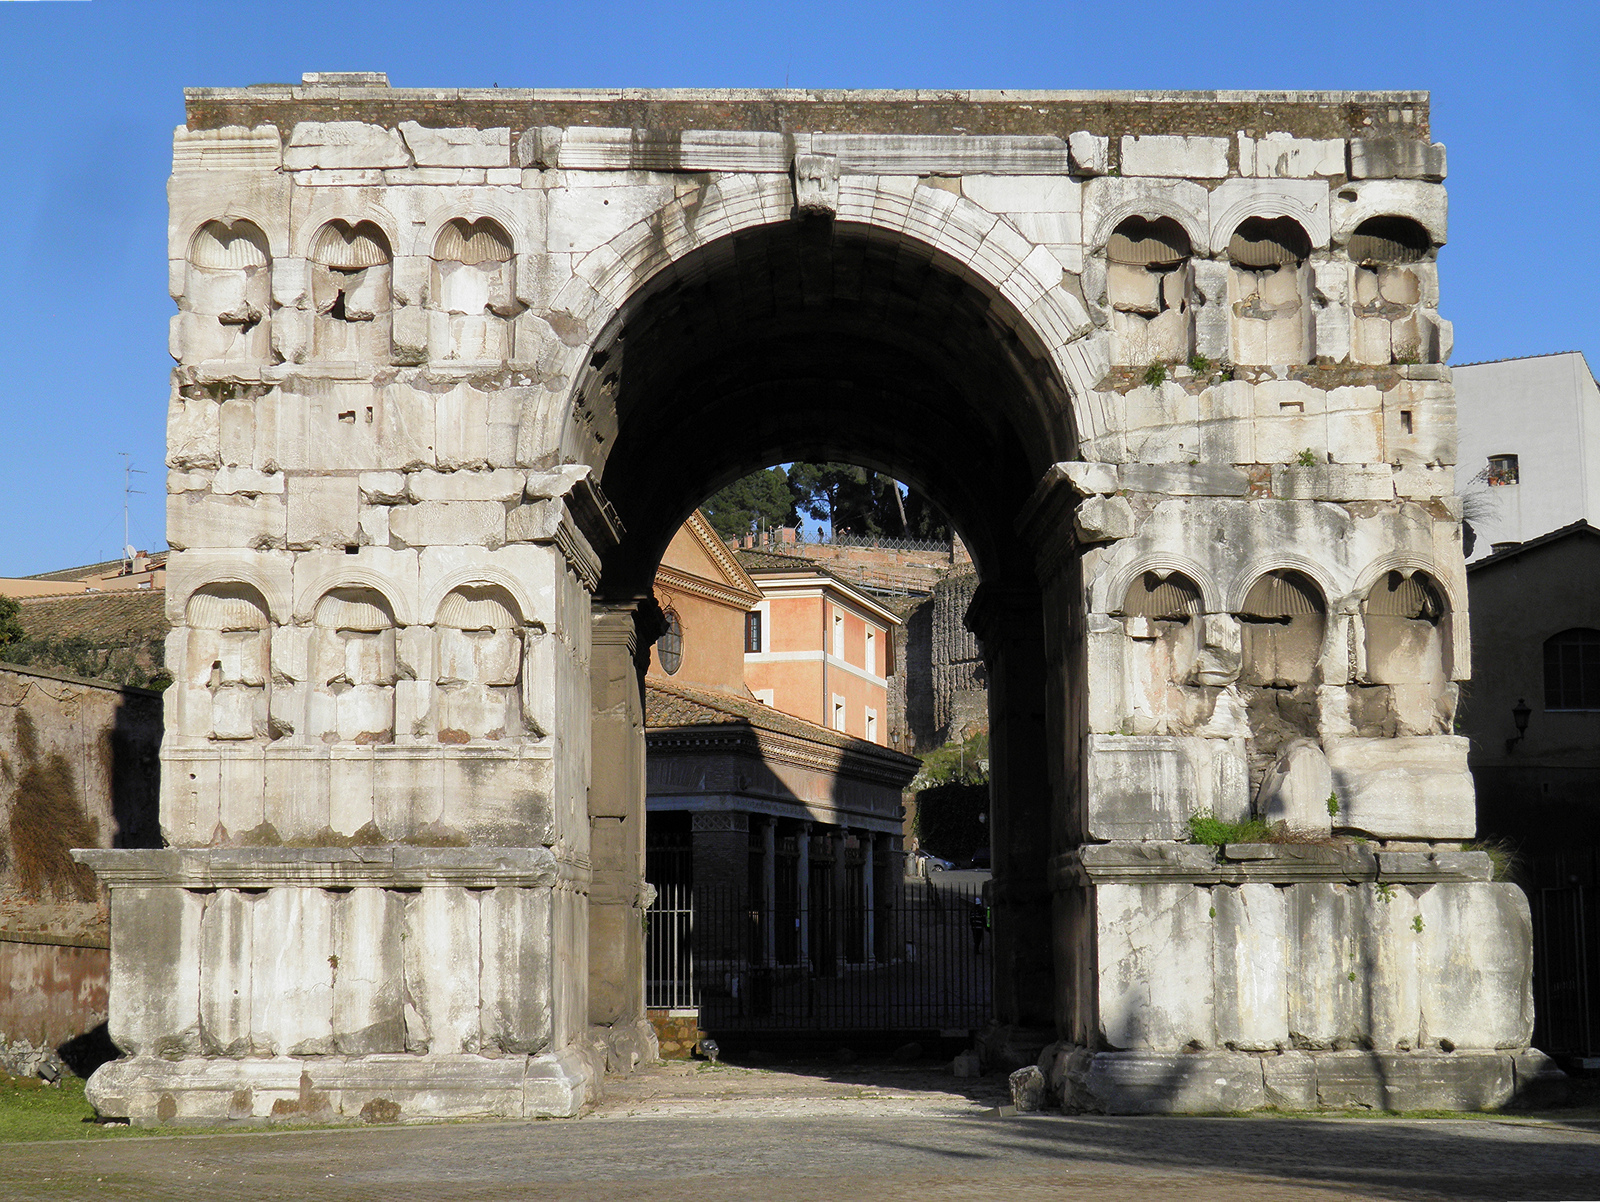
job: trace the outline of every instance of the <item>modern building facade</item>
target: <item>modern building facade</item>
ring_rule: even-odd
[[[901,625],[894,613],[824,569],[799,569],[758,554],[742,553],[740,557],[763,595],[750,615],[745,640],[745,678],[754,696],[780,710],[833,730],[883,746],[889,745],[888,680],[895,670],[893,631]]]
[[[1466,365],[1453,368],[1460,439],[1455,488],[1467,502],[1467,515],[1475,536],[1467,559],[1480,561],[1502,546],[1536,539],[1580,519],[1600,526],[1600,388],[1582,352],[1571,352]]]

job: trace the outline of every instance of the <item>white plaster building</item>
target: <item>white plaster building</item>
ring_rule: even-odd
[[[1468,518],[1477,536],[1468,561],[1486,558],[1497,545],[1526,542],[1581,519],[1600,526],[1600,388],[1582,352],[1571,352],[1471,364],[1453,368],[1460,435],[1455,488],[1469,500]]]

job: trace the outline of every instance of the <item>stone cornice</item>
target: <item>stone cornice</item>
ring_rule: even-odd
[[[110,887],[237,888],[268,888],[278,886],[415,888],[433,886],[477,888],[552,886],[563,880],[587,881],[589,873],[588,859],[543,848],[426,848],[403,845],[360,847],[163,849],[159,850],[99,849],[74,850],[73,857],[91,868]]]
[[[1088,844],[1053,857],[1050,876],[1055,889],[1112,883],[1141,884],[1185,883],[1200,884],[1240,884],[1256,882],[1283,885],[1306,882],[1419,884],[1492,880],[1493,866],[1487,853],[1443,848],[1411,851],[1375,850],[1365,843],[1340,846],[1313,844],[1231,844],[1222,848],[1167,842]]]
[[[662,565],[657,569],[656,576],[657,583],[671,589],[712,600],[746,612],[762,599],[759,592],[746,592],[733,588]]]
[[[685,523],[687,527],[722,572],[730,585],[729,591],[747,595],[751,606],[763,599],[759,587],[739,563],[700,512],[696,510]]]

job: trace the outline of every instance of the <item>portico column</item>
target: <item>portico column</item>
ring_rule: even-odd
[[[762,957],[764,964],[771,965],[776,963],[776,880],[775,875],[777,818],[769,817],[763,823],[763,873],[761,907],[763,940]]]
[[[832,901],[834,919],[832,925],[833,942],[832,955],[836,971],[841,971],[847,960],[846,952],[847,890],[847,830],[842,827],[834,827],[831,836],[833,846]]]
[[[809,855],[811,822],[802,821],[797,824],[797,901],[799,933],[798,963],[807,968],[811,967],[810,948],[810,904]]]
[[[876,917],[875,913],[876,837],[873,832],[865,832],[860,836],[863,850],[864,904],[865,913],[864,922],[865,958],[868,965],[876,965]]]

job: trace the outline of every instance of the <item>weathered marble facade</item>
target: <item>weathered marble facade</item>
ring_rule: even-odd
[[[1527,905],[1471,851],[1472,787],[1451,715],[1468,663],[1451,384],[1434,257],[1445,236],[1444,168],[1422,94],[1074,94],[401,91],[376,78],[319,76],[302,86],[191,91],[170,180],[174,382],[169,418],[170,670],[161,813],[168,850],[86,855],[112,888],[112,1034],[130,1054],[91,1083],[97,1107],[144,1122],[337,1114],[574,1114],[593,1097],[598,1073],[654,1054],[641,1006],[643,743],[636,660],[656,634],[648,582],[670,535],[705,493],[759,465],[795,458],[850,458],[917,482],[960,524],[983,582],[969,611],[991,688],[998,1016],[1018,1047],[1057,1039],[1058,1090],[1111,1108],[1213,1107],[1214,1096],[1171,1087],[1197,1048],[1257,1085],[1294,1055],[1327,1077],[1381,1078],[1336,1058],[1357,1047],[1408,1060],[1392,1092],[1442,1057],[1491,1104],[1508,1096],[1529,1030]],[[1362,835],[1378,848],[1211,852],[1180,843],[1196,810]],[[1157,1083],[1131,1101],[1103,1080]]]

